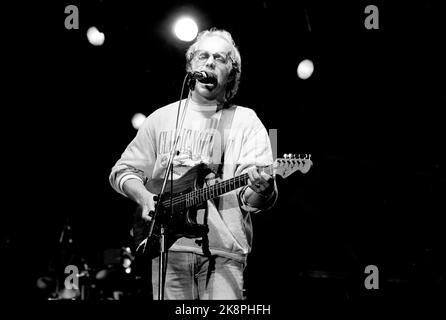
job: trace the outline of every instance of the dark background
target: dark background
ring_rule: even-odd
[[[254,217],[254,247],[248,262],[246,277],[248,299],[292,298],[298,296],[352,300],[374,297],[437,296],[445,292],[445,237],[443,224],[445,183],[444,120],[441,114],[446,98],[444,87],[445,63],[443,7],[420,1],[397,3],[388,1],[345,3],[253,1],[113,1],[66,1],[46,7],[36,4],[3,11],[14,20],[6,25],[4,70],[8,71],[4,112],[4,176],[9,185],[2,225],[3,274],[8,275],[4,292],[9,296],[33,300],[46,298],[36,286],[36,279],[47,274],[55,261],[72,255],[87,262],[94,272],[104,267],[104,251],[130,245],[129,232],[135,205],[112,190],[108,182],[110,169],[136,133],[130,119],[136,111],[147,114],[179,97],[184,74],[184,54],[189,44],[176,40],[170,29],[176,13],[184,11],[194,14],[202,31],[213,26],[231,31],[242,55],[242,81],[235,103],[255,109],[267,129],[278,129],[278,153],[311,153],[314,165],[306,176],[298,173],[285,180],[278,178],[279,200],[273,211]],[[376,265],[380,272],[380,290],[369,291],[363,287],[366,265]],[[66,30],[64,8],[70,4],[78,5],[80,15],[80,30]],[[377,5],[379,10],[379,30],[366,30],[364,8],[369,4]],[[300,80],[295,71],[302,58],[312,58],[316,70],[308,80]],[[87,40],[86,31],[93,24],[105,33],[105,44],[95,48]],[[67,220],[71,226],[73,243],[65,255],[57,242]]]

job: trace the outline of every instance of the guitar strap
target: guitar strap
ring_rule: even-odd
[[[214,148],[213,163],[209,165],[209,167],[217,177],[223,178],[223,171],[225,152],[228,142],[227,143],[231,129],[232,121],[237,107],[234,105],[226,105],[221,110],[222,114],[221,114],[217,129],[221,138],[221,141],[217,141],[220,143],[220,150],[216,152]],[[213,200],[217,208],[219,204],[219,198],[212,199]],[[214,143],[215,146],[215,140]]]
[[[214,163],[219,164],[219,168],[218,173],[220,174],[222,173],[222,169],[224,162],[224,158],[226,149],[228,142],[230,132],[233,119],[237,106],[233,105],[229,105],[228,107],[224,107],[221,111],[222,113],[218,125],[217,129],[222,140],[220,145],[221,147],[221,153],[220,151],[221,159],[214,159]]]
[[[225,153],[228,142],[229,136],[231,129],[233,119],[237,105],[226,105],[221,110],[222,113],[218,125],[217,129],[219,133],[221,139],[220,144],[221,152],[215,152],[213,156],[213,163],[209,167],[213,170],[216,177],[223,177],[223,169]],[[206,256],[210,256],[212,254],[209,250],[209,241],[208,236],[206,233],[197,243],[201,242],[203,252]],[[206,205],[205,213],[203,219],[203,225],[208,225],[208,209]],[[218,197],[211,200],[218,209],[220,200]],[[218,155],[221,155],[220,159],[218,159]]]

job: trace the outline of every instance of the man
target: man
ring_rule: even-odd
[[[183,125],[179,130],[179,139],[173,163],[174,181],[180,177],[192,167],[200,163],[221,164],[221,170],[212,176],[225,180],[247,173],[249,177],[248,185],[226,193],[215,199],[206,201],[204,208],[197,210],[202,222],[208,226],[208,233],[200,239],[181,237],[169,248],[164,296],[167,299],[243,299],[243,272],[252,241],[252,227],[250,214],[271,208],[277,199],[277,190],[275,182],[270,175],[258,171],[257,166],[272,165],[273,159],[269,138],[265,128],[253,110],[228,103],[237,92],[241,73],[241,60],[239,52],[228,31],[212,29],[200,33],[186,53],[186,68],[187,72],[205,71],[216,81],[197,81],[192,89]],[[140,206],[142,219],[148,223],[155,208],[154,194],[144,188],[148,180],[163,178],[175,139],[175,130],[177,123],[178,101],[154,111],[145,121],[112,170],[110,177],[111,184],[116,191],[132,199]],[[152,260],[152,278],[154,298],[158,299],[158,257]],[[183,99],[182,113],[186,104]]]

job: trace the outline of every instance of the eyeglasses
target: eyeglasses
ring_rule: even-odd
[[[203,63],[207,61],[211,55],[212,55],[215,62],[222,64],[226,64],[231,60],[232,62],[232,60],[229,54],[221,53],[215,53],[211,54],[210,52],[204,51],[199,50],[194,53],[194,59],[196,59],[199,63]]]

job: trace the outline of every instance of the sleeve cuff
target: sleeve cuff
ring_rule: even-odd
[[[144,184],[142,179],[138,176],[134,174],[128,174],[126,175],[125,175],[120,179],[118,187],[119,187],[119,191],[124,195],[126,196],[126,195],[123,190],[123,184],[128,180],[132,179],[136,179],[140,181]]]
[[[267,199],[265,202],[265,208],[258,208],[253,206],[246,201],[245,196],[245,192],[248,187],[249,186],[244,186],[246,187],[243,187],[239,194],[239,201],[241,209],[247,212],[253,213],[257,213],[262,211],[266,211],[272,208],[274,205],[277,199],[277,188],[275,187],[273,192],[272,193]]]

